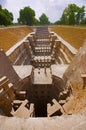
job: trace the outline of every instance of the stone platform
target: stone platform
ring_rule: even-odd
[[[39,69],[41,68],[36,68],[34,71],[34,84],[52,84],[51,72],[49,68],[43,68]]]

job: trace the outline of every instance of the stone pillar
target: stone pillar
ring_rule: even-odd
[[[13,89],[13,85],[11,84],[8,85],[9,80],[5,77],[2,77],[0,80],[0,108],[6,116],[11,116],[12,104],[11,104],[13,100],[15,97],[15,95]]]

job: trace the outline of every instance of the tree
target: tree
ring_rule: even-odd
[[[9,25],[12,23],[13,19],[13,14],[6,9],[4,9],[4,13],[6,17],[6,24]]]
[[[68,7],[65,8],[62,15],[61,20],[62,23],[65,24],[73,25],[76,24],[80,24],[81,22],[82,21],[83,21],[85,14],[85,6],[80,7],[75,4],[69,4]]]
[[[84,18],[85,14],[85,6],[82,6],[80,9],[78,6],[76,17],[76,23],[78,24],[82,23],[83,20],[84,22],[85,16]]]
[[[6,26],[12,24],[13,18],[13,14],[6,9],[2,9],[2,6],[0,4],[0,25],[5,25]]]
[[[58,20],[53,23],[56,25],[61,25],[62,24],[61,20]]]
[[[47,18],[46,14],[43,13],[39,18],[40,22],[40,24],[45,25],[50,24],[48,17]]]
[[[28,6],[29,7],[24,7],[24,9],[21,9],[19,13],[20,13],[20,17],[18,18],[18,22],[22,24],[31,25],[35,24],[34,23],[35,17],[35,11]]]
[[[64,24],[68,24],[68,16],[67,15],[68,11],[66,7],[65,10],[64,10],[61,18],[60,19],[61,23]]]
[[[35,18],[34,21],[34,25],[39,25],[39,20]]]

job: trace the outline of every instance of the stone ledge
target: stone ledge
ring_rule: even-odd
[[[67,47],[68,47],[68,48],[73,54],[77,54],[78,50],[77,52],[77,49],[76,49],[70,45],[71,44],[62,39],[59,35],[55,33],[55,34],[60,41]]]
[[[70,116],[65,115],[60,117],[44,118],[29,118],[27,119],[23,118],[11,117],[13,118],[9,117],[11,118],[8,117],[0,116],[0,130],[22,130],[20,129],[25,130],[85,130],[86,128],[86,117],[82,115],[70,115]]]

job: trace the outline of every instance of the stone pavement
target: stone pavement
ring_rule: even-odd
[[[59,117],[47,118],[27,118],[29,119],[22,118],[10,117],[10,118],[8,117],[0,116],[0,130],[86,130],[86,117],[82,115],[70,115],[72,116],[68,115],[68,116],[66,115],[64,116]]]

